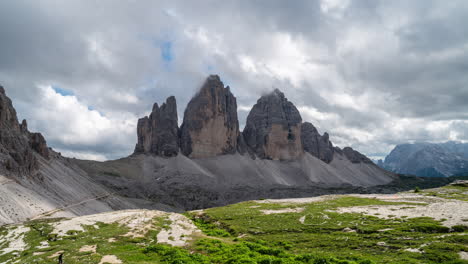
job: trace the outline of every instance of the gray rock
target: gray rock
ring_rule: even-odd
[[[244,138],[247,144],[259,158],[265,159],[282,160],[291,160],[299,158],[303,154],[303,150],[301,140],[301,127],[302,119],[299,112],[295,106],[285,98],[284,94],[276,88],[274,91],[261,97],[253,107],[247,118],[246,126],[243,132]]]
[[[184,119],[181,128],[180,144],[182,153],[187,156],[193,158],[203,158],[212,157],[225,154],[233,154],[237,151],[239,135],[239,126],[237,114],[237,104],[236,99],[231,92],[229,87],[225,88],[218,75],[211,75],[207,79],[197,94],[192,98],[188,104],[184,114]]]
[[[374,164],[371,160],[364,155],[357,151],[349,147],[345,147],[343,150],[344,155],[346,156],[348,160],[349,160],[353,163],[361,163]]]
[[[28,132],[28,128],[27,121],[24,119],[20,125],[20,129],[22,133],[26,133]]]
[[[47,145],[46,141],[42,134],[38,133],[30,133],[29,135],[29,139],[30,147],[38,153],[43,157],[47,159],[49,159],[49,155],[50,155],[48,146]]]
[[[157,103],[154,104],[152,111],[149,117],[145,117],[138,120],[137,130],[138,140],[134,151],[136,154],[145,153],[168,157],[176,156],[179,151],[179,141],[178,136],[179,132],[178,123],[177,106],[175,97],[171,96],[159,107]]]
[[[16,131],[20,130],[19,129],[19,125],[17,117],[16,111],[13,107],[12,102],[6,95],[4,88],[0,85],[0,124],[2,129],[8,129]]]
[[[30,174],[38,168],[38,163],[37,158],[34,154],[35,151],[45,158],[49,160],[49,149],[43,136],[38,133],[31,133],[28,131],[26,119],[19,125],[16,112],[11,101],[6,95],[4,88],[0,86],[0,168],[0,172],[6,174],[16,174],[23,175]]]
[[[328,133],[324,133],[322,137],[315,127],[309,122],[302,123],[302,129],[301,138],[303,146],[305,151],[309,153],[327,163],[330,163],[333,159],[333,155],[335,151],[333,145],[329,139]]]

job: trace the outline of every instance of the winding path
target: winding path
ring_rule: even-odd
[[[60,211],[64,210],[92,201],[103,199],[108,197],[114,195],[113,193],[106,193],[108,194],[98,196],[93,198],[86,199],[79,202],[64,206],[42,213],[31,218],[29,219],[31,220],[35,220],[39,219],[43,217],[49,216]]]

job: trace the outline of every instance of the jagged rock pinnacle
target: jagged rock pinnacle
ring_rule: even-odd
[[[135,153],[149,153],[157,155],[169,157],[176,156],[179,151],[179,142],[178,135],[179,131],[176,100],[174,96],[171,96],[159,107],[157,103],[154,104],[150,116],[139,119],[137,127],[138,141],[135,148]]]
[[[289,160],[296,159],[302,155],[303,151],[301,139],[301,125],[302,119],[299,112],[295,106],[285,98],[284,94],[276,88],[272,93],[262,96],[253,107],[247,118],[247,123],[243,133],[246,143],[254,152],[258,157],[277,160]]]
[[[237,104],[236,99],[231,92],[229,87],[225,88],[218,75],[210,75],[206,80],[198,93],[190,100],[185,111],[183,123],[181,127],[181,135],[180,139],[181,145],[181,150],[184,155],[194,158],[202,158],[225,154],[232,154],[236,152],[239,133],[239,126],[237,114]]]

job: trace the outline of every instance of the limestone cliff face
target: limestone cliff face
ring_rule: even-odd
[[[303,146],[305,151],[327,163],[329,163],[333,160],[334,148],[332,143],[329,139],[328,133],[324,133],[324,136],[320,135],[316,128],[309,122],[302,123],[302,129],[301,138]]]
[[[239,133],[239,126],[237,114],[237,104],[236,99],[230,91],[229,87],[225,88],[218,75],[209,76],[200,90],[189,102],[184,114],[184,119],[181,128],[181,150],[183,154],[192,158],[205,158],[225,154],[232,154],[236,152]]]
[[[159,108],[158,104],[154,104],[152,112],[149,117],[146,117],[139,119],[137,127],[138,141],[135,148],[135,153],[148,153],[168,157],[176,156],[179,151],[179,141],[178,136],[179,130],[178,125],[177,106],[175,97],[171,96]]]
[[[25,174],[29,173],[37,168],[37,157],[33,154],[36,152],[46,159],[49,159],[49,149],[43,136],[39,133],[29,133],[25,119],[20,125],[19,124],[16,113],[11,101],[6,95],[4,88],[0,85],[0,173],[6,173],[4,174],[15,173]]]
[[[301,139],[301,125],[302,119],[299,112],[295,106],[285,98],[283,93],[277,89],[270,94],[262,96],[253,107],[247,118],[246,126],[243,132],[244,138],[247,144],[259,158],[263,158],[277,160],[291,160],[299,158],[303,153],[303,149]]]

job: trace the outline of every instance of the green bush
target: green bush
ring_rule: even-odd
[[[152,245],[147,247],[143,249],[143,253],[146,254],[155,253],[160,257],[162,262],[166,263],[175,264],[189,264],[206,263],[210,263],[207,257],[197,253],[191,254],[185,250],[179,248],[173,247],[166,245],[158,244],[156,245]]]
[[[450,228],[443,226],[439,224],[427,223],[418,223],[420,224],[416,224],[410,225],[410,228],[416,232],[427,233],[448,233],[450,230]]]
[[[464,232],[468,231],[468,226],[464,225],[456,225],[452,227],[452,230],[455,232]]]
[[[208,217],[204,216],[199,216],[197,217],[193,216],[192,219],[195,225],[199,228],[206,234],[209,236],[218,237],[230,237],[231,233],[226,230],[221,228],[218,224],[212,222]]]

